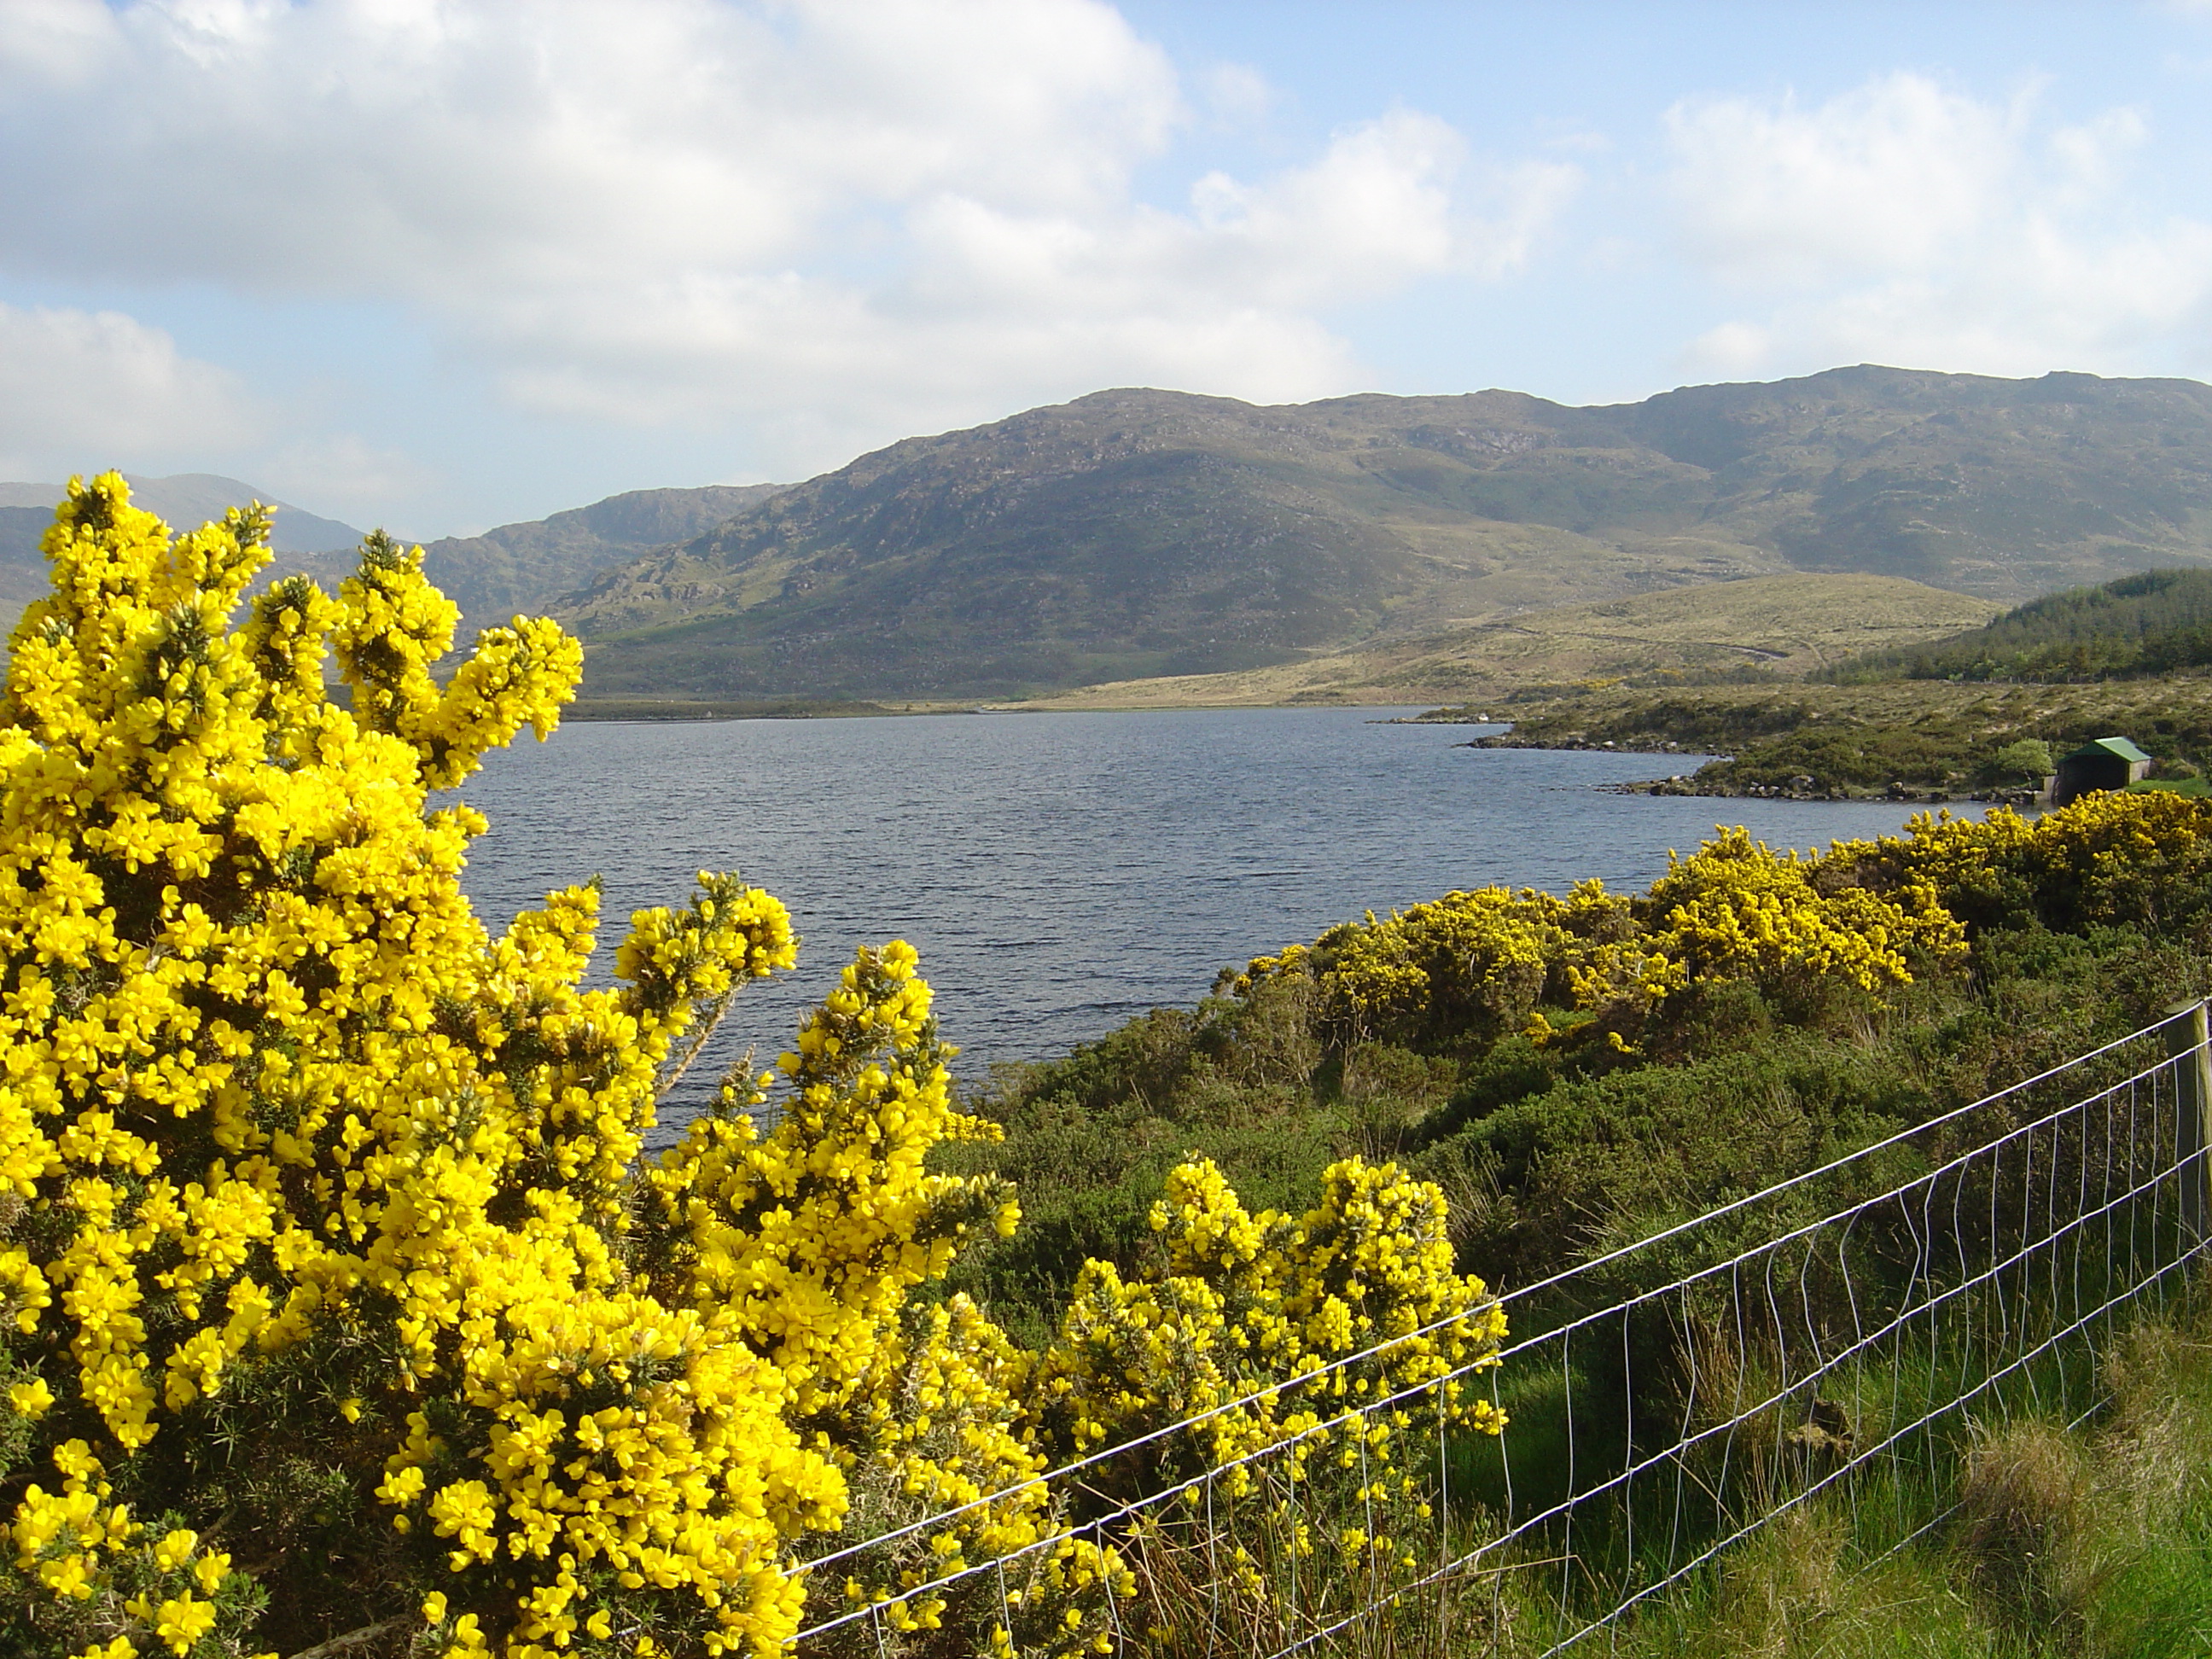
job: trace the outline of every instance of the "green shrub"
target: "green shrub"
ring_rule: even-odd
[[[1990,783],[2037,783],[2054,772],[2055,764],[2049,744],[2039,738],[2020,738],[1992,753],[1981,774],[1982,781]]]

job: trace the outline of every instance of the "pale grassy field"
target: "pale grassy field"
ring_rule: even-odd
[[[1262,670],[1111,683],[1003,707],[1040,709],[1259,706],[1324,702],[1376,704],[1455,702],[1518,687],[1676,672],[1698,678],[1753,663],[1792,677],[1820,669],[1860,652],[1942,636],[1983,624],[2000,610],[1993,603],[1899,579],[1856,574],[1793,574],[1691,585],[1626,599],[1536,611]]]

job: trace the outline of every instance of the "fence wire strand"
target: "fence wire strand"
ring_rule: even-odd
[[[1158,1619],[1190,1620],[1178,1638],[1105,1595],[1107,1649],[1287,1656],[1349,1639],[1394,1609],[1419,1608],[1420,1638],[1397,1650],[1553,1655],[1620,1629],[1636,1608],[1822,1494],[1887,1482],[1894,1540],[1876,1562],[1942,1528],[1956,1503],[1915,1503],[1908,1472],[1931,1468],[1940,1437],[2014,1412],[2085,1424],[2107,1402],[2096,1367],[2137,1312],[2188,1294],[2188,1271],[2205,1252],[2202,1123],[2204,1050],[2168,1042],[2188,1010],[2002,1091],[1500,1297],[1513,1333],[1493,1360],[1370,1395],[1233,1456],[1220,1456],[1205,1426],[1295,1394],[1313,1401],[1354,1368],[1446,1329],[1447,1320],[1101,1449],[966,1504],[845,1545],[801,1565],[817,1595],[793,1645],[799,1656],[910,1650],[885,1628],[884,1608],[967,1595],[1002,1635],[1015,1626],[1021,1566],[1079,1539],[1118,1553]],[[1069,1520],[1022,1548],[927,1576],[909,1571],[897,1596],[839,1608],[826,1588],[1010,1499],[1042,1491]],[[1419,1484],[1421,1538],[1391,1534],[1367,1450],[1374,1425],[1429,1437],[1399,1490]],[[1502,1440],[1455,1429],[1444,1401],[1454,1383],[1510,1415]],[[1135,1498],[1107,1499],[1109,1468],[1145,1457],[1170,1470],[1200,1468]],[[1332,1516],[1316,1453],[1349,1437],[1357,1449],[1356,1496]],[[1252,1575],[1261,1578],[1268,1616],[1240,1623]],[[1351,1523],[1360,1541],[1322,1540],[1330,1526]]]

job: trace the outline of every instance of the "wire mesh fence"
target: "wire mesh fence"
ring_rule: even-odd
[[[1404,1380],[1386,1344],[1038,1474],[1055,1522],[974,1561],[942,1540],[1017,1497],[1004,1491],[840,1546],[811,1563],[802,1656],[1018,1649],[1286,1656],[1309,1650],[1547,1655],[1586,1645],[1776,1518],[1826,1493],[1894,1508],[1889,1534],[1907,1542],[1944,1519],[1943,1452],[1968,1429],[2018,1412],[2079,1422],[2100,1405],[2099,1361],[2133,1321],[2179,1302],[2207,1239],[2207,1012],[2202,1003],[2036,1078],[1502,1297],[1512,1334],[1494,1363]],[[1465,1426],[1478,1395],[1510,1419],[1495,1437]]]

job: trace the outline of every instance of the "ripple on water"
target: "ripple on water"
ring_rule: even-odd
[[[1221,967],[1314,935],[1334,921],[1491,883],[1553,889],[1595,874],[1614,888],[1642,888],[1664,871],[1668,848],[1692,848],[1719,822],[1741,823],[1771,843],[1802,847],[1897,830],[1912,809],[1894,804],[1718,800],[1607,793],[1598,786],[1693,768],[1701,757],[1464,748],[1468,728],[1382,724],[1395,709],[1280,709],[687,723],[571,723],[544,746],[523,738],[459,792],[491,819],[472,852],[464,885],[495,929],[550,889],[599,872],[605,884],[605,958],[633,908],[683,901],[696,870],[734,868],[786,901],[804,941],[799,970],[747,993],[675,1101],[671,1120],[686,1118],[750,1042],[764,1060],[786,1046],[799,1009],[827,991],[854,944],[904,936],[919,949],[961,1075],[1063,1051],[1151,1007],[1194,1002]]]

